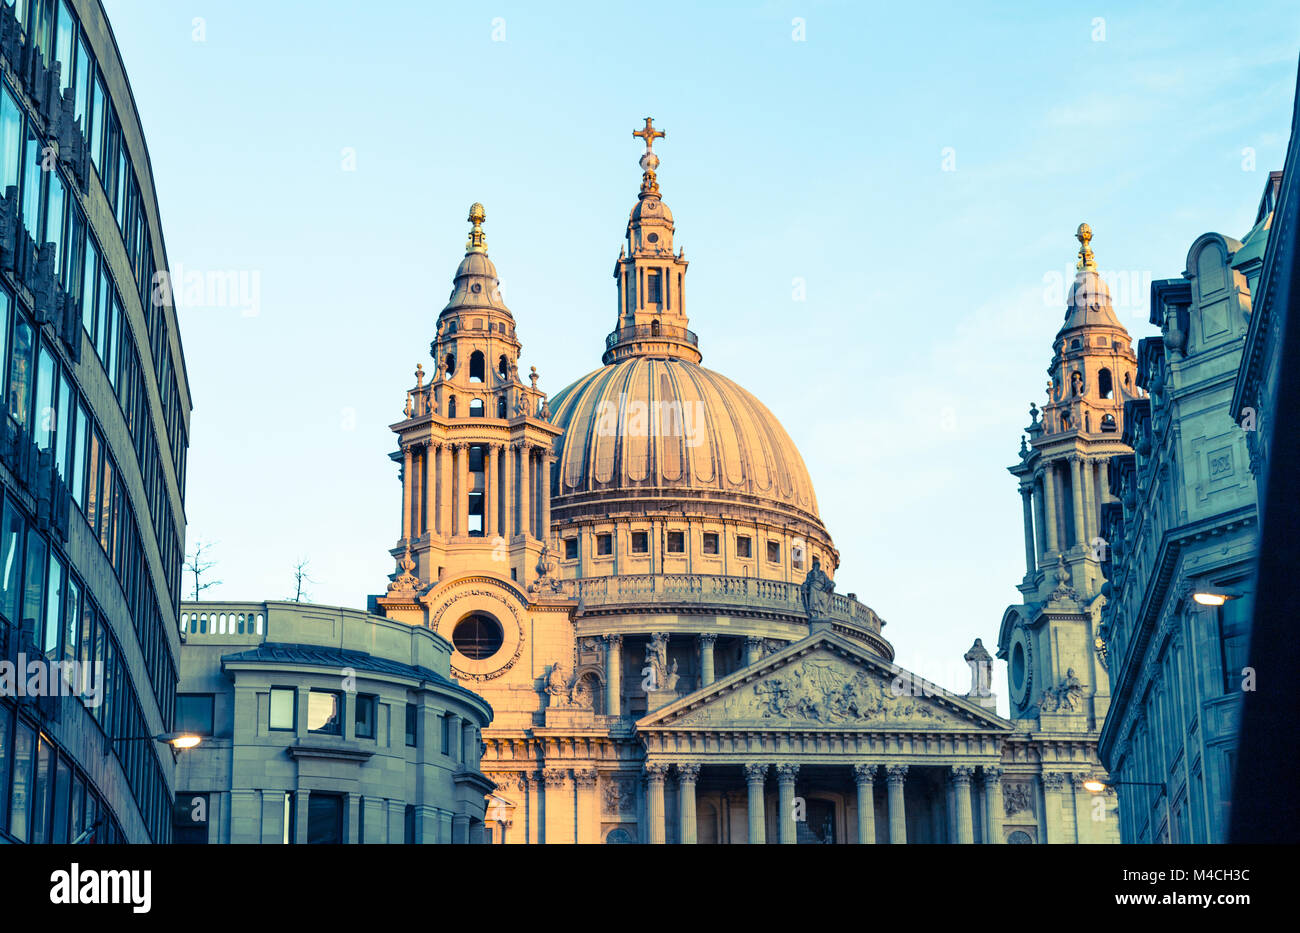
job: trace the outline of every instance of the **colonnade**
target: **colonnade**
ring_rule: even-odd
[[[1092,458],[1074,452],[1064,457],[1043,462],[1037,471],[1022,478],[1019,488],[1022,498],[1026,568],[1030,576],[1049,563],[1048,557],[1079,546],[1091,547],[1091,542],[1100,535],[1100,506],[1109,499],[1109,464],[1107,458]],[[1068,468],[1070,481],[1068,489],[1059,473]],[[1067,541],[1067,533],[1072,526],[1073,537]],[[1073,525],[1066,525],[1067,512]]]
[[[544,539],[550,526],[550,481],[555,456],[550,447],[522,441],[472,443],[467,441],[427,441],[412,442],[403,448],[403,496],[402,535],[408,542],[432,533],[445,537],[463,537],[471,534],[511,539],[520,534]],[[471,527],[470,495],[482,495],[481,530]],[[470,462],[482,455],[477,469],[470,471]]]

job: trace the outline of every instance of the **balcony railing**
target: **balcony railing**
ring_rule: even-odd
[[[698,340],[696,334],[688,329],[670,325],[654,324],[650,325],[637,325],[618,329],[608,335],[606,339],[606,350],[611,349],[617,345],[635,339],[649,339],[660,338],[684,341],[694,347],[698,347]]]

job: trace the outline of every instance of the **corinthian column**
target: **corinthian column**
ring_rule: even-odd
[[[705,633],[698,636],[700,654],[701,686],[707,686],[713,683],[715,679],[714,646],[717,638],[717,634]]]
[[[457,464],[457,485],[455,497],[456,534],[462,536],[468,535],[468,443],[461,442],[455,445],[455,453]]]
[[[606,713],[611,716],[621,716],[621,675],[622,671],[621,654],[622,635],[605,635],[606,647]]]
[[[413,499],[412,488],[414,483],[413,466],[413,457],[412,448],[408,445],[403,448],[403,498],[402,535],[404,539],[411,540],[414,536],[412,532],[412,503]]]
[[[498,534],[498,510],[497,506],[499,491],[498,456],[498,445],[494,443],[485,445],[484,481],[484,537],[490,540]]]
[[[973,828],[973,816],[971,790],[971,783],[974,772],[973,766],[954,766],[951,770],[951,778],[955,792],[957,816],[957,843],[962,844],[970,844],[974,843]]]
[[[887,766],[886,772],[888,789],[889,834],[891,844],[906,844],[906,824],[904,786],[908,767],[904,765]]]
[[[1044,496],[1046,515],[1046,536],[1047,551],[1050,553],[1058,551],[1057,498],[1054,463],[1049,462],[1044,465]]]
[[[441,535],[449,537],[452,533],[451,505],[452,501],[452,487],[451,446],[446,441],[439,444],[438,467],[438,502],[437,506],[438,520],[438,530]]]
[[[542,459],[542,473],[540,478],[538,495],[540,507],[539,537],[548,541],[551,521],[550,514],[550,494],[553,464],[556,456],[548,449]]]
[[[778,839],[781,844],[793,844],[797,843],[794,815],[794,806],[795,788],[799,765],[791,763],[777,765],[778,783]]]
[[[1023,484],[1020,488],[1022,500],[1024,527],[1024,538],[1027,572],[1028,576],[1034,574],[1036,567],[1032,501],[1032,486]]]
[[[1083,537],[1083,544],[1088,545],[1091,552],[1091,543],[1098,527],[1099,517],[1094,492],[1094,471],[1091,461],[1085,459],[1081,462],[1080,469],[1082,481],[1083,506],[1085,526]]]
[[[698,824],[696,806],[696,784],[701,768],[700,764],[677,764],[679,783],[679,814],[680,828],[679,839],[681,844],[696,844]]]
[[[744,766],[748,793],[748,827],[750,844],[764,844],[765,839],[764,786],[769,764],[748,764]]]
[[[518,487],[519,493],[519,507],[518,511],[519,533],[525,536],[531,535],[531,520],[530,491],[531,480],[530,471],[530,447],[522,441],[519,448],[520,479]]]
[[[1001,781],[1004,770],[1000,767],[984,766],[984,781],[986,812],[985,825],[986,843],[991,844],[1000,844],[1004,843],[1003,832],[1003,819],[1004,807]]]
[[[859,844],[872,844],[876,843],[875,828],[874,795],[874,779],[877,766],[873,764],[856,764],[853,769],[857,790],[857,819]]]
[[[1073,455],[1069,458],[1072,483],[1072,500],[1075,531],[1075,544],[1082,544],[1086,539],[1083,499],[1083,491],[1079,456]]]
[[[751,665],[760,660],[763,656],[763,649],[764,639],[756,636],[747,636],[745,642],[745,648],[746,666]]]
[[[666,841],[666,820],[664,788],[667,765],[648,761],[644,766],[647,789],[647,831],[649,843],[663,845]]]

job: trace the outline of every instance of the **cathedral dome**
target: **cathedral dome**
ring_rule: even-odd
[[[673,215],[667,204],[657,197],[646,197],[639,200],[632,210],[630,217],[631,222],[635,223],[645,220],[660,220],[670,224],[673,222]]]
[[[590,496],[609,503],[612,493],[623,492],[628,498],[689,500],[743,504],[816,527],[824,537],[811,478],[796,447],[776,417],[753,395],[726,377],[686,359],[636,356],[594,371],[561,391],[552,399],[555,423],[565,431],[557,442],[557,460],[553,488],[557,509]]]

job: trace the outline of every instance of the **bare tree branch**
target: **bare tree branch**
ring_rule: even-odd
[[[222,584],[221,580],[204,580],[204,575],[216,565],[216,561],[210,558],[213,543],[197,541],[192,554],[187,555],[184,564],[184,569],[192,573],[194,578],[194,601],[200,601],[202,593],[207,589]]]

